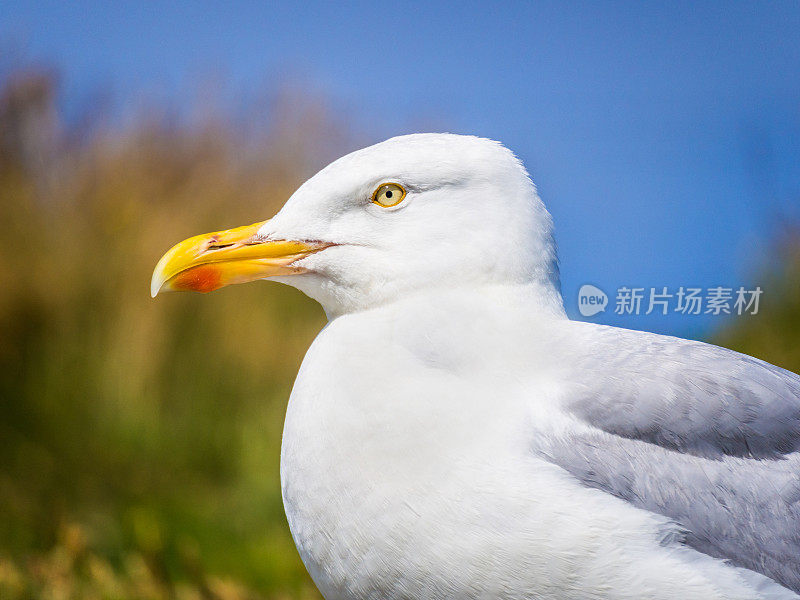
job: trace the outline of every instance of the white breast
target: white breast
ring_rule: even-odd
[[[283,496],[288,521],[302,559],[327,600],[426,598],[666,598],[753,598],[735,570],[692,550],[660,544],[673,527],[663,519],[632,507],[599,491],[584,488],[559,468],[538,459],[529,451],[532,439],[579,425],[553,408],[557,383],[515,376],[513,360],[485,338],[492,327],[460,327],[455,347],[451,329],[460,326],[441,311],[389,307],[337,318],[318,337],[307,354],[292,393],[286,417],[281,462]],[[513,354],[536,355],[520,341]],[[536,379],[536,364],[526,370]]]

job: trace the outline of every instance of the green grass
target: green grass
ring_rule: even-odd
[[[159,256],[173,243],[189,235],[257,221],[273,214],[308,173],[298,150],[290,163],[275,148],[283,143],[275,132],[255,142],[230,133],[236,128],[210,123],[182,127],[145,119],[125,131],[96,130],[92,135],[59,136],[53,144],[61,149],[44,163],[29,155],[19,135],[32,123],[45,128],[53,89],[48,79],[22,72],[7,81],[0,97],[0,217],[6,228],[0,243],[0,497],[0,598],[308,598],[316,594],[294,548],[282,510],[278,472],[280,437],[286,401],[303,353],[325,320],[320,308],[297,291],[274,284],[239,286],[208,295],[170,294],[151,300],[148,279]],[[259,148],[243,156],[241,147]]]

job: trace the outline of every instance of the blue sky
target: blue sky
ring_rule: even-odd
[[[232,99],[250,97],[274,80],[297,75],[331,99],[355,125],[376,139],[417,130],[424,121],[458,133],[471,133],[501,140],[525,161],[554,217],[560,250],[565,303],[574,316],[580,284],[593,283],[612,295],[619,286],[756,286],[760,267],[769,261],[772,240],[786,219],[800,219],[800,2],[550,3],[365,3],[181,2],[116,3],[4,0],[0,6],[0,44],[22,47],[26,56],[61,69],[66,110],[97,89],[110,88],[121,105],[147,95],[181,105],[212,71],[226,74]],[[702,336],[722,324],[721,317],[684,315],[616,316],[612,308],[590,320],[681,335]]]

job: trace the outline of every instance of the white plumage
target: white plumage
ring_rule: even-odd
[[[757,360],[705,344],[569,321],[563,312],[550,218],[520,162],[499,144],[479,138],[440,134],[397,137],[341,158],[307,181],[258,233],[259,240],[313,240],[327,245],[297,262],[304,272],[272,278],[295,286],[320,302],[331,320],[307,353],[288,404],[281,458],[282,488],[287,517],[301,557],[327,600],[439,598],[536,599],[793,599],[800,588],[800,456],[800,377]],[[407,189],[405,201],[389,209],[370,203],[371,192],[387,181]]]

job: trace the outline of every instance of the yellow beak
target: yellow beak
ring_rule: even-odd
[[[283,240],[262,240],[255,236],[265,221],[247,226],[196,236],[183,241],[171,248],[159,261],[154,271],[151,282],[151,296],[155,297],[161,290],[186,290],[202,292],[209,292],[231,284],[247,282],[272,276],[300,273],[305,270],[292,264],[299,259],[330,246],[326,243]]]

